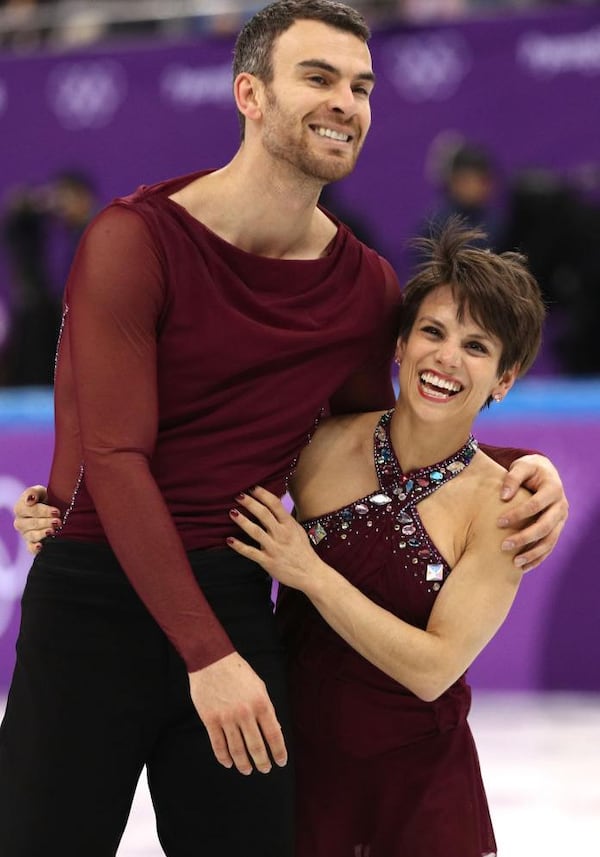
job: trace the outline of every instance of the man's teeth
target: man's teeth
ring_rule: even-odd
[[[350,140],[350,136],[334,130],[322,127],[318,127],[314,129],[317,134],[323,137],[327,137],[341,142],[347,142]]]
[[[443,379],[436,375],[430,372],[425,372],[420,375],[421,384],[422,383],[440,390],[448,391],[450,393],[457,393],[462,389],[462,385],[457,382],[446,379]]]

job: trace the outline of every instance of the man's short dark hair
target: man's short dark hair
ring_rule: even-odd
[[[299,20],[313,20],[350,33],[365,42],[369,40],[371,33],[363,17],[358,11],[347,5],[336,0],[277,0],[259,11],[242,27],[235,44],[233,62],[233,78],[244,72],[254,75],[268,85],[273,79],[272,55],[274,40]],[[245,119],[238,111],[242,140],[244,136]]]

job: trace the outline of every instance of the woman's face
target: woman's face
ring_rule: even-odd
[[[421,304],[407,340],[399,341],[397,354],[400,364],[399,380],[403,401],[407,401],[426,419],[442,420],[463,418],[470,425],[490,396],[504,396],[514,382],[517,370],[511,370],[498,377],[498,368],[503,346],[499,339],[485,330],[466,312],[462,321],[457,317],[458,307],[449,286],[440,286],[428,294]]]

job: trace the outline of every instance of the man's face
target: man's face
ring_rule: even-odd
[[[352,171],[369,128],[371,119],[369,99],[374,83],[370,53],[365,43],[352,34],[315,21],[299,20],[274,42],[272,58],[273,80],[266,88],[266,101],[262,121],[262,141],[265,149],[274,159],[288,163],[307,177],[325,183],[341,179]]]

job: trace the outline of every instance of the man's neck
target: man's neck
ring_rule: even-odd
[[[247,252],[272,258],[291,259],[315,259],[324,255],[336,232],[336,226],[316,207],[321,187],[315,180],[301,180],[291,170],[277,169],[244,155],[242,148],[232,161],[223,168],[200,178],[175,193],[172,198],[208,228],[229,243]]]

